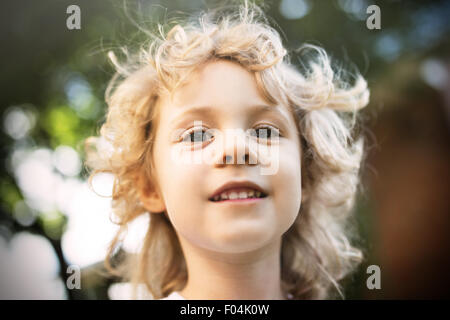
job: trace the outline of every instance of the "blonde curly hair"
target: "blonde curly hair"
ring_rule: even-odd
[[[141,201],[137,187],[138,177],[145,176],[150,185],[153,167],[151,159],[155,130],[158,124],[158,110],[154,107],[162,93],[172,92],[189,79],[189,75],[202,65],[215,59],[228,59],[236,62],[254,74],[259,90],[270,101],[287,105],[292,111],[297,123],[302,150],[302,203],[298,218],[282,238],[281,264],[283,289],[297,299],[320,299],[332,297],[332,292],[342,294],[338,282],[355,269],[362,259],[362,251],[350,244],[352,232],[349,221],[359,181],[359,170],[363,155],[363,141],[354,137],[355,112],[368,104],[369,96],[366,82],[359,73],[354,73],[354,81],[343,80],[341,70],[333,70],[326,52],[317,46],[303,45],[299,51],[302,55],[303,70],[299,71],[291,63],[278,32],[271,27],[262,9],[253,3],[246,1],[236,9],[221,8],[204,12],[172,27],[166,35],[159,23],[160,36],[149,32],[149,46],[128,57],[127,64],[119,64],[114,54],[109,53],[117,71],[106,90],[107,116],[98,137],[91,137],[86,141],[87,165],[92,169],[90,179],[99,172],[108,172],[114,175],[112,206],[119,229],[109,248],[105,263],[111,272],[128,277],[136,286],[143,283],[154,298],[158,299],[183,288],[187,279],[186,265],[175,231],[166,215],[148,213]],[[121,241],[129,223],[139,216],[150,215],[149,228],[139,253],[112,268],[110,260]]]

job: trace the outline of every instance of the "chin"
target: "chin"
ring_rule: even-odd
[[[264,231],[242,233],[236,234],[238,233],[224,235],[221,237],[217,237],[209,243],[215,243],[216,247],[215,251],[220,251],[226,253],[242,253],[256,250],[261,248],[266,245],[270,241],[271,237],[270,236],[271,232],[268,230]]]

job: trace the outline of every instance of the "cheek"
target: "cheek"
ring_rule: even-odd
[[[285,232],[290,227],[295,220],[298,214],[300,209],[302,192],[301,187],[301,166],[300,153],[298,147],[294,145],[281,149],[280,150],[280,163],[278,173],[273,176],[273,186],[275,202],[277,210],[281,217],[281,224]]]
[[[193,227],[198,227],[201,222],[200,217],[197,213],[202,211],[204,191],[202,190],[204,173],[204,167],[200,164],[189,164],[183,163],[177,159],[172,157],[170,147],[160,149],[159,157],[161,158],[156,165],[160,184],[168,216],[176,229],[181,230],[186,230]]]

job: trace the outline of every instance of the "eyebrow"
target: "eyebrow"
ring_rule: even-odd
[[[185,111],[175,118],[174,121],[181,119],[188,115],[190,116],[195,115],[203,116],[208,115],[212,116],[217,113],[220,108],[207,105],[205,106],[197,106],[189,107],[189,109]],[[257,104],[249,107],[251,117],[253,115],[263,113],[274,113],[280,115],[284,120],[288,122],[289,120],[279,109],[278,105],[271,106],[262,104]]]

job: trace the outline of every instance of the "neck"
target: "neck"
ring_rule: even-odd
[[[195,299],[214,300],[218,299],[223,300],[281,300],[285,299],[281,287],[280,259],[281,247],[281,239],[255,251],[244,253],[222,253],[210,251],[193,245],[180,236],[180,243],[185,254],[188,276],[188,280],[186,286],[179,292],[183,297],[189,300]]]

